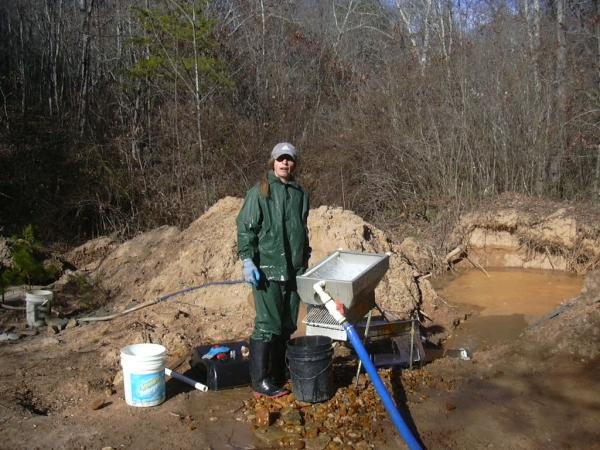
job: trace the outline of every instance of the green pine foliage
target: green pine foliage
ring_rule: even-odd
[[[10,240],[12,263],[11,267],[2,267],[0,278],[0,293],[4,302],[5,288],[11,285],[26,283],[30,286],[33,284],[44,283],[50,279],[52,275],[44,266],[42,262],[40,253],[42,248],[42,244],[36,237],[33,225],[27,225],[20,235],[13,236]]]
[[[38,282],[43,282],[47,277],[46,272],[41,262],[36,257],[29,246],[21,241],[16,245],[12,255],[13,259],[15,275],[17,280],[27,281],[28,286]]]
[[[12,270],[3,266],[0,266],[0,293],[2,304],[5,300],[5,291],[7,287],[12,285],[19,284],[19,281],[16,273]]]
[[[224,62],[217,56],[218,42],[215,36],[215,21],[206,18],[204,13],[205,3],[195,2],[190,4],[180,4],[166,3],[161,7],[155,7],[151,9],[137,8],[137,17],[144,31],[143,35],[131,40],[131,45],[146,50],[146,57],[141,59],[129,68],[129,75],[135,78],[153,78],[169,80],[182,79],[192,91],[195,80],[197,67],[199,87],[202,92],[214,86],[227,88],[232,86],[232,81],[227,75]]]

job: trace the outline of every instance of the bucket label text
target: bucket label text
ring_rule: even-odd
[[[156,372],[158,373],[144,374],[131,374],[131,395],[133,403],[147,403],[161,401],[165,396],[165,379],[164,372]]]

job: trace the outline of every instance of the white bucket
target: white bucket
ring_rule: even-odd
[[[51,302],[53,298],[53,294],[52,291],[46,290],[33,290],[26,293],[26,316],[27,324],[32,327],[37,327],[45,325],[45,318],[50,315]]]
[[[165,364],[167,352],[164,346],[156,344],[143,343],[126,346],[121,351],[121,364],[123,368],[123,373],[125,397],[126,403],[132,406],[141,407],[155,406],[163,402],[166,396],[165,387]]]

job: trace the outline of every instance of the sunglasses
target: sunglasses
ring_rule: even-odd
[[[279,162],[283,162],[285,160],[293,162],[295,162],[294,158],[292,156],[283,154],[285,155],[283,155],[279,156],[276,160]]]

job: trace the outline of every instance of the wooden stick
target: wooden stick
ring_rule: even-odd
[[[471,259],[468,255],[465,255],[465,257],[473,266],[481,271],[488,277],[489,277],[489,273],[479,264]]]
[[[460,245],[447,254],[445,258],[446,262],[451,263],[454,258],[454,257],[458,256],[463,253],[464,253],[464,246]]]
[[[453,258],[458,257],[464,253],[464,257],[476,268],[484,273],[488,278],[490,274],[479,264],[471,259],[468,255],[465,249],[461,244],[454,249],[446,255],[445,259],[451,269],[454,269],[452,264]]]

